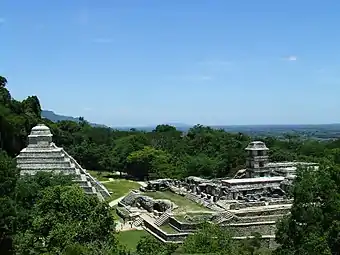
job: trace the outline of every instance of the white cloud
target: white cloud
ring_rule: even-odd
[[[113,41],[113,39],[109,38],[96,38],[92,41],[95,43],[105,44],[106,43],[112,43]]]
[[[293,55],[289,55],[291,56],[284,57],[284,60],[289,61],[297,61],[298,57],[297,59],[297,56]]]

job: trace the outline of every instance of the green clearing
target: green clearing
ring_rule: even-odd
[[[144,194],[151,197],[155,199],[166,199],[170,200],[175,203],[178,207],[178,208],[174,210],[174,212],[197,211],[210,211],[210,209],[204,207],[196,203],[189,200],[182,196],[176,194],[170,191],[166,191],[162,192],[160,191],[157,191],[153,192],[145,192]]]
[[[123,231],[118,233],[117,237],[121,244],[125,246],[131,251],[135,251],[136,249],[136,247],[140,239],[145,236],[149,236],[150,235],[147,231],[143,230],[132,230],[128,231]]]
[[[104,171],[99,171],[87,170],[88,174],[89,173],[95,178],[99,181],[109,181],[109,178],[117,178],[117,175],[113,174],[115,173]]]
[[[116,180],[108,182],[103,183],[103,185],[110,191],[108,192],[112,192],[111,196],[109,199],[109,201],[111,201],[119,198],[125,195],[130,191],[135,189],[139,189],[140,186],[141,185],[136,182],[130,180],[120,179],[116,179]]]
[[[212,215],[212,213],[205,213],[201,212],[197,213],[192,212],[192,213],[181,214],[177,214],[173,216],[178,220],[182,222],[191,222],[189,221],[184,217],[188,216],[190,217],[201,216],[205,216]]]
[[[160,225],[160,229],[169,234],[172,234],[179,233],[178,231],[173,228],[168,224],[166,224],[161,226]]]
[[[122,223],[123,222],[125,221],[118,215],[116,210],[118,206],[118,205],[115,206],[111,207],[111,210],[113,215],[116,220]]]

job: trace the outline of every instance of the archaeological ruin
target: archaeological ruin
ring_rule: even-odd
[[[269,162],[268,149],[262,141],[253,141],[245,148],[247,152],[246,169],[239,170],[233,179],[205,179],[193,176],[180,180],[165,179],[150,181],[146,187],[142,187],[140,192],[133,191],[120,202],[116,212],[122,217],[131,221],[136,227],[140,226],[163,242],[182,242],[188,235],[197,230],[202,222],[209,222],[231,230],[235,239],[242,239],[251,237],[254,232],[260,233],[264,243],[271,247],[275,245],[275,238],[276,222],[290,211],[292,201],[288,195],[287,190],[294,180],[298,166],[306,167],[312,170],[318,167],[316,163],[296,162]],[[157,201],[146,197],[154,192],[161,192],[167,190],[207,209],[196,213],[180,213],[177,205],[171,201],[165,201],[163,208],[155,206]],[[167,229],[172,228],[171,233],[164,230],[163,225]]]
[[[20,174],[23,176],[27,174],[33,175],[41,171],[57,173],[61,173],[74,176],[74,181],[79,184],[82,189],[88,194],[98,196],[99,200],[103,200],[110,195],[107,189],[98,181],[94,178],[84,169],[79,165],[75,159],[71,156],[62,148],[57,147],[52,140],[53,135],[48,127],[42,123],[32,128],[30,135],[28,137],[28,146],[21,150],[20,154],[16,157],[17,165],[20,170]]]
[[[206,179],[193,176],[181,180],[165,179],[150,181],[138,190],[134,190],[120,200],[116,209],[118,215],[123,219],[131,223],[134,227],[144,229],[163,242],[181,242],[200,227],[205,222],[216,224],[233,232],[233,239],[240,240],[251,237],[255,231],[260,233],[264,243],[270,247],[274,246],[276,222],[290,211],[292,201],[287,192],[295,177],[297,168],[301,166],[312,170],[318,167],[316,163],[296,162],[269,162],[268,149],[262,141],[253,141],[244,149],[247,151],[246,168],[238,171],[233,178]],[[110,194],[106,188],[77,163],[78,162],[62,148],[56,146],[52,140],[53,135],[46,125],[41,124],[34,127],[28,137],[28,146],[22,150],[16,158],[18,167],[22,176],[35,174],[42,171],[74,175],[74,181],[79,184],[85,193],[98,196],[100,200],[105,200]],[[195,210],[184,209],[185,203],[190,203],[196,206]]]

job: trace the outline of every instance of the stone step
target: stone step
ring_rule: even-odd
[[[88,180],[85,175],[81,174],[77,174],[76,172],[76,175],[74,179],[74,181],[79,182],[79,183],[82,182],[87,182]]]
[[[69,162],[65,161],[61,162],[52,162],[54,163],[42,162],[40,163],[32,162],[18,163],[18,167],[24,169],[40,169],[44,168],[47,169],[55,169],[60,168],[64,169],[67,168],[71,168],[71,166]]]
[[[60,165],[55,164],[57,165],[45,164],[27,164],[27,166],[20,167],[22,166],[21,165],[17,166],[21,169],[34,170],[66,170],[73,171],[75,174],[75,168],[70,167],[70,165],[66,166]]]
[[[82,185],[79,186],[86,192],[93,192],[92,186]]]
[[[61,157],[18,157],[16,160],[17,163],[40,163],[42,162],[47,163],[64,162],[71,162],[68,159],[60,156]]]
[[[88,185],[88,181],[86,180],[75,179],[74,182],[78,183],[80,185]],[[92,187],[91,183],[90,184]]]
[[[61,153],[61,151],[24,151],[26,152],[21,152],[19,156],[17,157],[22,158],[20,157],[27,158],[34,158],[38,157],[42,158],[47,157],[64,157],[64,154]]]
[[[136,227],[140,226],[143,222],[143,219],[140,217],[139,217],[134,221],[133,225]]]
[[[171,215],[171,210],[170,209],[166,210],[158,219],[157,218],[154,224],[157,226],[160,226],[164,224],[168,221],[171,216],[170,213]]]
[[[58,174],[66,174],[64,175],[74,174],[74,170],[60,169],[20,169],[20,175],[30,174],[35,174],[39,172],[52,172]]]
[[[283,218],[286,214],[279,214],[275,215],[269,215],[259,216],[241,217],[237,217],[235,218],[235,222],[244,223],[260,222],[273,221],[278,221],[278,220]]]

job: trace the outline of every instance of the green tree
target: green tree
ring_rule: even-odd
[[[12,238],[16,231],[15,224],[16,217],[15,202],[15,189],[17,180],[19,173],[17,169],[13,160],[4,152],[0,150],[0,254],[11,254],[13,250],[12,243]]]
[[[5,77],[1,76],[0,77],[0,87],[5,87],[7,83],[7,79]]]
[[[44,189],[51,187],[62,185],[63,186],[68,186],[73,184],[72,175],[54,174],[46,172],[40,172],[35,175],[27,175],[22,178],[18,179],[16,184],[15,191],[15,200],[17,216],[16,222],[17,230],[21,232],[26,231],[31,225],[33,221],[34,217],[33,209],[36,202],[42,197]]]
[[[43,192],[42,196],[33,207],[32,216],[33,220],[31,225],[24,231],[17,234],[15,240],[17,251],[20,254],[39,254],[46,253],[59,254],[64,251],[65,247],[69,247],[75,244],[85,245],[91,245],[100,249],[106,245],[110,245],[111,249],[117,249],[117,242],[114,236],[115,226],[114,219],[109,206],[105,203],[100,203],[97,198],[86,195],[80,187],[76,186],[54,186],[46,188]]]
[[[167,177],[171,177],[171,173],[175,170],[174,169],[170,162],[170,154],[167,153],[161,150],[158,150],[150,146],[146,146],[141,150],[135,151],[130,154],[127,159],[128,167],[128,174],[129,174],[139,179],[151,179]]]
[[[324,254],[340,254],[340,240],[339,236],[340,230],[340,218],[339,214],[340,206],[340,170],[339,166],[330,166],[326,167],[322,167],[314,172],[309,169],[303,168],[299,170],[298,175],[294,182],[293,191],[294,202],[291,210],[291,214],[282,220],[278,226],[277,237],[277,241],[280,245],[275,254],[297,254],[301,255]]]
[[[151,255],[149,254],[156,255],[169,255],[173,254],[176,249],[178,248],[178,244],[171,244],[163,243],[151,236],[147,236],[141,238],[138,243],[136,249],[138,255]]]
[[[239,254],[239,249],[238,245],[234,243],[230,234],[227,229],[224,229],[219,226],[207,223],[202,226],[202,229],[194,234],[187,237],[182,247],[183,253],[190,254]]]

